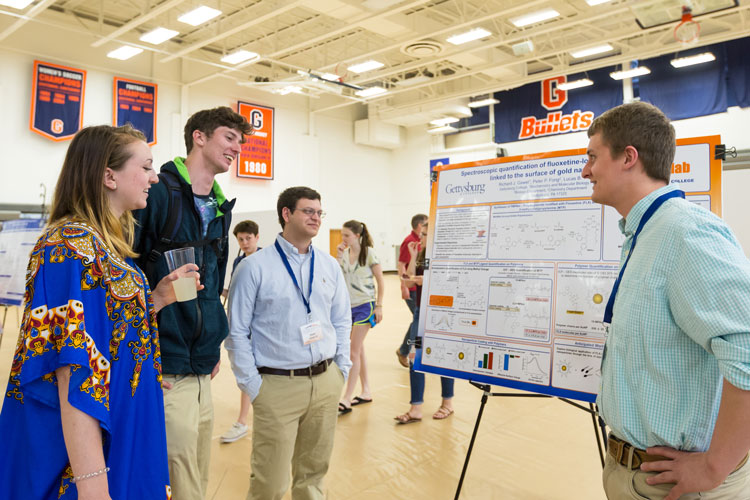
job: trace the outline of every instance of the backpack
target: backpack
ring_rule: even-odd
[[[228,217],[222,217],[222,236],[215,238],[206,238],[190,241],[175,241],[177,232],[182,223],[183,213],[181,206],[182,188],[177,174],[169,171],[162,171],[158,175],[160,181],[167,187],[168,193],[167,218],[165,223],[156,236],[154,246],[147,255],[146,270],[147,276],[155,278],[155,265],[165,252],[169,250],[186,247],[193,247],[198,248],[210,245],[216,255],[219,269],[225,264],[227,259],[223,257],[223,251],[228,241]],[[205,269],[205,260],[199,271],[203,276]]]

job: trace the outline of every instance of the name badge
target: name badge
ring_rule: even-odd
[[[304,345],[308,345],[314,342],[320,341],[323,337],[321,325],[319,321],[313,321],[301,326],[300,331],[302,339]]]

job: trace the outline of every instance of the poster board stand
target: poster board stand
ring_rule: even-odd
[[[513,397],[536,398],[551,398],[556,396],[545,395],[547,394],[525,393],[497,393],[491,392],[491,385],[487,384],[483,384],[470,380],[469,383],[473,386],[483,391],[480,406],[472,434],[460,477],[455,495],[454,500],[458,500],[463,484],[485,406],[489,397]],[[604,467],[605,455],[604,456],[607,442],[607,434],[605,424],[603,420],[599,415],[597,407],[594,403],[590,403],[588,408],[578,403],[572,401],[566,398],[556,397],[557,399],[589,413],[591,416],[594,429],[594,433],[598,448],[602,468]]]
[[[591,201],[591,183],[581,175],[588,160],[585,148],[438,166],[434,171],[421,300],[415,343],[414,371],[467,380],[484,393],[455,499],[457,500],[488,396],[555,397],[591,414],[602,463],[607,432],[594,404],[601,384],[601,364],[606,338],[602,317],[618,272],[625,236],[619,227],[622,217],[615,209]],[[669,182],[686,192],[686,199],[721,217],[721,158],[726,150],[718,136],[678,139]],[[492,384],[529,393],[490,393]]]

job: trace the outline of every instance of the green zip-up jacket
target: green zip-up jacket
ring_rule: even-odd
[[[205,288],[199,291],[197,300],[173,303],[160,311],[157,318],[160,338],[163,374],[210,374],[220,358],[220,346],[228,331],[227,317],[220,299],[228,258],[227,231],[231,224],[231,213],[235,200],[228,201],[215,181],[212,189],[218,203],[216,216],[208,225],[206,237],[202,237],[201,218],[195,206],[189,175],[183,158],[178,158],[161,166],[161,172],[171,172],[179,177],[181,193],[180,201],[181,219],[174,238],[175,242],[187,242],[203,240],[214,240],[213,245],[195,246],[196,264],[200,267],[201,281]],[[160,238],[169,236],[161,233],[167,223],[170,192],[164,181],[150,187],[147,208],[134,212],[137,221],[134,248],[139,254],[136,262],[146,274],[152,290],[169,271],[163,254],[149,264],[149,257]]]

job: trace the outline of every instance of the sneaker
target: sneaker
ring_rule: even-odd
[[[235,422],[229,430],[224,434],[220,438],[222,443],[229,443],[234,442],[238,440],[247,435],[248,428],[247,425],[240,424],[239,422]]]

